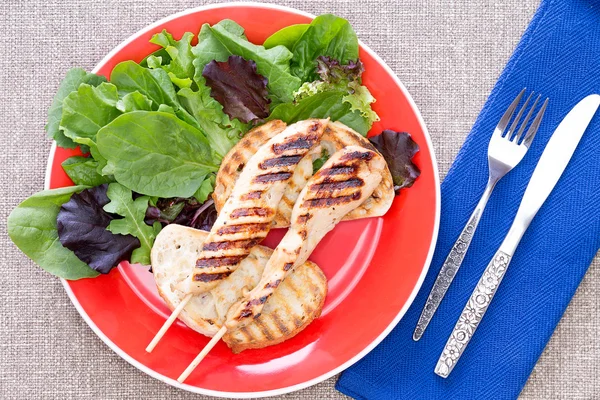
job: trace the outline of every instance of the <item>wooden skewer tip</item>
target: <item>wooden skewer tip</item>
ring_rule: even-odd
[[[169,318],[168,318],[147,347],[146,350],[148,353],[152,352],[155,347],[165,334],[169,328],[174,322],[183,309],[187,304],[192,297],[192,294],[187,294],[182,300],[178,306],[174,309]]]
[[[199,364],[218,342],[225,334],[227,331],[227,327],[223,326],[215,335],[186,369],[179,377],[177,380],[178,382],[183,383],[195,369]]]

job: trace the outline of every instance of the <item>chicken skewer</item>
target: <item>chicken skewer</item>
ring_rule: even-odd
[[[334,154],[308,182],[302,191],[292,211],[291,226],[269,260],[257,285],[243,300],[233,305],[228,312],[227,321],[177,380],[183,382],[227,331],[236,329],[244,326],[259,316],[266,301],[295,267],[304,263],[321,240],[348,213],[357,207],[368,198],[379,184],[387,167],[385,160],[377,152],[357,146],[348,146]]]
[[[186,305],[193,296],[213,289],[221,281],[233,273],[241,261],[248,256],[253,247],[260,243],[268,234],[279,203],[296,166],[312,147],[317,144],[329,121],[312,119],[299,122],[289,126],[266,143],[250,158],[230,196],[225,204],[202,247],[192,272],[180,288],[186,295],[147,347],[146,351],[151,352]]]

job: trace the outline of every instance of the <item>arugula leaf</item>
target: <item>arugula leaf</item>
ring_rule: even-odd
[[[81,84],[77,90],[70,93],[63,101],[63,110],[60,125],[60,129],[64,131],[64,135],[76,142],[78,138],[87,138],[94,139],[98,130],[107,124],[122,113],[116,107],[118,96],[117,87],[113,84],[105,82],[96,87],[86,84]]]
[[[301,81],[290,73],[290,60],[293,54],[283,46],[279,46],[269,49],[254,44],[248,41],[243,33],[243,28],[231,20],[224,20],[214,25],[204,24],[199,35],[199,43],[192,50],[195,57],[194,64],[196,70],[195,79],[199,86],[204,83],[200,76],[206,64],[213,60],[221,62],[226,61],[230,55],[238,55],[247,60],[252,60],[256,62],[258,72],[267,78],[269,91],[277,102],[286,102],[291,101],[293,92],[299,88]]]
[[[73,280],[98,276],[98,272],[92,269],[78,258],[73,252],[62,246],[58,238],[57,225],[57,216],[61,205],[69,200],[72,195],[86,188],[86,186],[73,186],[71,187],[48,190],[37,193],[25,200],[12,211],[7,220],[7,229],[9,237],[18,248],[43,269],[52,274],[61,278]]]
[[[227,61],[223,62],[212,61],[205,66],[202,74],[211,90],[211,96],[223,106],[223,111],[231,118],[236,118],[245,123],[266,118],[269,114],[269,102],[267,89],[267,79],[256,72],[256,63],[245,59],[239,56],[230,56]]]
[[[357,111],[352,111],[349,104],[342,101],[347,92],[343,90],[334,89],[322,92],[303,98],[296,103],[289,103],[281,104],[274,108],[268,120],[279,119],[287,123],[292,123],[310,118],[330,118],[334,121],[340,121],[361,134],[365,136],[370,128],[369,123]]]
[[[45,127],[48,136],[56,141],[59,146],[65,148],[74,148],[78,145],[72,140],[64,135],[60,128],[60,123],[63,111],[63,100],[72,92],[77,90],[82,83],[88,84],[93,86],[97,86],[107,80],[103,77],[92,73],[88,73],[84,70],[80,68],[73,68],[67,72],[58,89],[48,113],[48,121]]]
[[[309,28],[310,24],[297,24],[285,27],[271,35],[270,37],[266,39],[263,45],[266,49],[269,49],[279,45],[283,45],[291,51],[293,50],[294,46],[306,31]]]
[[[86,263],[93,269],[101,273],[107,273],[120,262],[128,259],[134,249],[140,246],[139,239],[129,235],[116,235],[105,229],[114,217],[103,210],[103,206],[108,203],[107,190],[107,184],[84,190],[71,196],[70,200],[62,205],[57,216],[57,224],[58,236],[63,246],[73,251],[80,260]]]
[[[418,144],[413,141],[410,134],[403,132],[397,132],[390,130],[384,130],[381,134],[370,138],[369,140],[378,151],[382,154],[388,165],[393,179],[396,195],[401,189],[411,187],[415,181],[420,175],[420,170],[411,160],[419,150]]]
[[[165,30],[160,33],[156,34],[151,38],[150,42],[162,46],[169,56],[170,61],[165,64],[161,56],[150,55],[147,59],[147,63],[150,68],[161,68],[166,71],[172,82],[181,88],[187,87],[188,89],[192,84],[192,80],[195,71],[193,63],[193,58],[191,42],[194,35],[189,32],[184,33],[180,40],[175,40],[172,35]]]
[[[77,185],[96,186],[114,181],[111,177],[101,175],[98,171],[99,163],[91,157],[73,156],[64,161],[61,165],[73,183]]]
[[[311,81],[316,78],[315,68],[316,66],[316,60],[318,56],[327,56],[338,60],[343,64],[357,60],[359,56],[359,52],[358,39],[352,27],[348,21],[330,14],[325,14],[315,18],[310,25],[302,35],[295,43],[292,50],[293,54],[291,61],[291,71],[304,82]]]
[[[168,113],[151,111],[134,111],[120,116],[99,131],[97,137],[98,152],[107,160],[107,165],[104,169],[104,174],[113,174],[116,181],[138,193],[151,196],[167,197],[190,197],[196,192],[208,174],[217,171],[219,166],[219,158],[214,155],[208,141],[200,131]]]
[[[181,89],[178,93],[179,98],[182,105],[198,122],[201,130],[206,136],[211,146],[220,158],[224,157],[228,152],[239,140],[242,134],[248,130],[248,125],[242,123],[236,119],[231,119],[223,112],[223,108],[221,104],[210,96],[210,88],[204,85],[195,92],[188,88]]]
[[[140,110],[152,111],[152,101],[138,91],[133,91],[135,92],[128,93],[122,98],[118,100],[116,104],[116,108],[123,113]]]
[[[131,262],[146,265],[150,265],[150,252],[155,239],[161,228],[160,223],[156,223],[151,227],[144,222],[145,215],[149,200],[149,196],[142,196],[133,200],[132,191],[118,183],[112,183],[108,185],[107,196],[111,201],[104,206],[104,210],[110,213],[117,214],[125,218],[112,220],[106,229],[115,234],[126,235],[131,235],[139,239],[140,247],[136,248],[131,255]]]

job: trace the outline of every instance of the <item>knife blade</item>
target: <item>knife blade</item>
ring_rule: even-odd
[[[510,230],[500,249],[512,255],[525,231],[557,183],[572,157],[579,142],[600,105],[600,95],[592,94],[581,100],[563,119],[550,138],[533,172]]]
[[[586,97],[577,104],[566,116],[559,125],[548,142],[535,168],[509,232],[485,270],[464,308],[438,360],[434,372],[441,377],[446,378],[454,368],[481,322],[507,270],[513,255],[523,235],[533,219],[556,185],[572,157],[579,142],[600,105],[600,95],[594,94]]]

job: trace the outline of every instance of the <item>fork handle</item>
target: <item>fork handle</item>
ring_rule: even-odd
[[[447,257],[440,270],[425,304],[413,334],[413,340],[418,341],[422,336],[451,284],[463,261],[471,242],[489,198],[497,181],[491,178],[481,198]]]
[[[448,376],[460,358],[487,310],[506,272],[512,256],[502,250],[498,250],[494,257],[488,265],[463,310],[447,342],[434,370],[436,374],[444,378]]]

